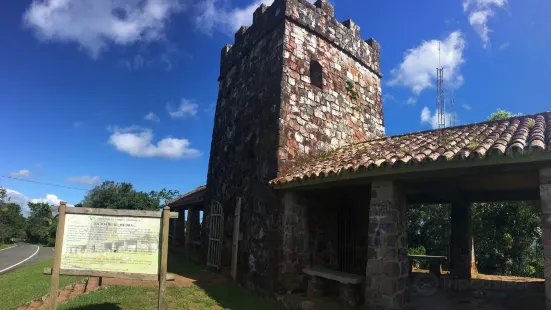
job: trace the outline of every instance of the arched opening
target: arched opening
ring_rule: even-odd
[[[319,88],[322,88],[323,84],[323,69],[321,65],[318,61],[313,60],[310,64],[310,78],[311,84]]]

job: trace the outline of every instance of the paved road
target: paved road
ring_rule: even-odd
[[[0,275],[2,275],[17,269],[25,265],[35,263],[47,259],[52,258],[54,251],[52,247],[45,247],[23,243],[18,242],[17,246],[7,249],[0,251]]]

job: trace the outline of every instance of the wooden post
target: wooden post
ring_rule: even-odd
[[[57,299],[59,283],[59,279],[61,260],[63,241],[64,230],[65,226],[66,202],[62,201],[61,200],[59,210],[58,225],[56,233],[56,238],[54,254],[54,258],[52,274],[51,282],[50,295],[50,309],[55,310],[57,307]]]
[[[163,210],[162,224],[161,253],[159,280],[158,308],[160,310],[166,309],[166,302],[165,298],[166,282],[168,250],[168,238],[169,228],[170,212],[170,208],[165,206]]]
[[[231,270],[231,274],[233,279],[235,280],[236,279],[237,269],[238,247],[239,240],[240,222],[241,197],[238,197],[237,200],[234,216],[234,220],[233,243],[232,251]]]

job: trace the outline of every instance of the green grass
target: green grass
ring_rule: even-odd
[[[43,261],[22,267],[9,273],[0,276],[0,309],[10,308],[30,301],[48,294],[50,289],[51,275],[43,275],[43,268],[53,266],[53,259]],[[61,288],[84,278],[80,276],[60,276],[60,288]]]
[[[276,308],[253,293],[246,290],[232,283],[213,285],[204,289],[197,286],[181,287],[168,287],[166,296],[168,309],[194,309],[199,310],[210,309],[270,310]],[[156,309],[157,303],[157,289],[150,287],[111,286],[92,293],[83,295],[60,305],[58,309],[84,309],[88,310],[97,309],[112,310],[119,309]]]
[[[264,299],[228,280],[227,282],[216,282],[207,284],[184,287],[167,287],[166,300],[169,309],[193,309],[197,310],[210,309],[271,310],[276,308]],[[74,299],[60,305],[58,309],[74,309],[87,310],[100,309],[104,310],[131,309],[156,309],[158,297],[156,288],[150,287],[110,286],[97,291],[79,296]],[[193,263],[183,253],[171,252],[168,258],[168,271],[174,273],[192,277],[199,273],[204,273],[204,268]]]
[[[12,244],[0,244],[0,250],[11,247],[14,245]]]

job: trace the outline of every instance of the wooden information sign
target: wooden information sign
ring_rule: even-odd
[[[167,207],[160,211],[123,210],[67,207],[65,202],[61,202],[60,207],[53,207],[52,212],[59,212],[59,218],[56,237],[50,294],[50,309],[54,310],[57,306],[57,298],[51,298],[58,295],[59,275],[77,275],[107,277],[159,281],[159,290],[158,309],[166,309],[165,293],[167,276],[168,238],[169,226],[169,218],[178,218],[178,213],[172,211]]]

